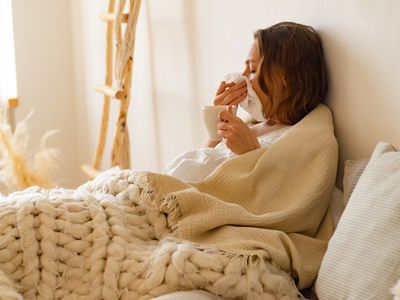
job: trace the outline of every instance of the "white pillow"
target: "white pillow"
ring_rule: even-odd
[[[357,184],[359,179],[365,168],[369,160],[369,158],[363,158],[365,159],[351,160],[346,160],[344,163],[343,187],[343,201],[344,207],[346,206],[354,189]]]
[[[316,285],[317,294],[320,300],[361,299],[366,300],[391,299],[390,288],[393,287],[400,275],[400,154],[389,144],[380,142],[376,147],[365,170],[361,176],[353,192],[341,218],[334,234],[328,245],[327,251],[323,259]]]

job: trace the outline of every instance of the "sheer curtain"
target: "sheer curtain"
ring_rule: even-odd
[[[145,0],[143,4],[137,30],[137,41],[135,47],[135,63],[132,87],[133,92],[128,121],[130,127],[132,167],[143,170],[160,171],[180,153],[201,146],[205,139],[201,132],[203,125],[201,119],[201,102],[198,95],[197,60],[197,50],[194,43],[195,39],[195,24],[193,6],[193,0]]]
[[[6,106],[13,105],[13,101],[16,101],[17,97],[16,68],[15,61],[15,54],[14,41],[13,28],[12,5],[12,0],[1,0],[0,3],[0,99],[2,106]]]

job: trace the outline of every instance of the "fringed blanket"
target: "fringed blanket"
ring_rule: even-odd
[[[0,202],[0,271],[0,298],[18,299],[18,293],[27,299],[149,299],[155,296],[178,290],[203,289],[228,299],[297,299],[298,293],[294,283],[300,288],[310,285],[315,277],[325,250],[329,231],[326,212],[336,173],[337,145],[334,137],[331,114],[325,106],[321,105],[291,129],[267,150],[259,149],[237,157],[223,164],[204,181],[198,184],[189,184],[163,174],[113,169],[104,173],[76,190],[31,188],[8,196]]]

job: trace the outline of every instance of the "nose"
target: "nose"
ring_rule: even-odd
[[[250,71],[248,67],[247,67],[243,70],[242,75],[248,77],[249,77],[250,73]]]

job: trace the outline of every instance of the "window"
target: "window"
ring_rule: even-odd
[[[0,0],[0,99],[0,103],[7,106],[17,99],[16,67],[15,60],[15,55],[14,38],[13,27],[12,4],[12,0]]]

